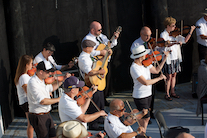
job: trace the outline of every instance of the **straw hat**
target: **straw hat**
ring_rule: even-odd
[[[205,8],[203,13],[201,13],[207,16],[207,8]]]
[[[86,129],[82,124],[82,123],[76,120],[70,120],[72,121],[67,121],[60,124],[57,129],[56,132],[56,134],[57,138],[82,138],[88,136],[88,133]]]
[[[150,51],[150,49],[145,49],[144,45],[140,45],[140,46],[137,47],[137,46],[132,49],[132,53],[130,57],[130,58],[135,59],[145,55],[149,53]]]

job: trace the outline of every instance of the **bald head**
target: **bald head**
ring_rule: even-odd
[[[120,107],[124,107],[124,104],[122,100],[120,99],[115,99],[111,101],[109,106],[110,110],[110,112],[113,112],[115,110],[120,110]]]
[[[99,36],[100,35],[102,31],[102,27],[100,23],[96,21],[93,21],[90,25],[90,33],[95,36]]]
[[[145,26],[143,27],[142,28],[140,32],[141,39],[145,42],[148,42],[150,38],[152,33],[149,27]]]

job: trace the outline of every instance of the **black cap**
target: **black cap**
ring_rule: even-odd
[[[49,72],[54,72],[55,70],[56,69],[52,68],[51,63],[50,65],[49,61],[43,61],[39,62],[36,68],[38,69],[36,70],[41,70]]]

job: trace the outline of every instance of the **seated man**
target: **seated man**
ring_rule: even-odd
[[[55,48],[53,44],[49,42],[44,45],[43,46],[43,50],[37,55],[36,56],[33,63],[34,64],[38,63],[42,61],[45,61],[50,63],[52,67],[58,70],[64,70],[72,68],[74,64],[73,63],[71,60],[68,64],[69,65],[57,65],[57,64],[53,58],[52,56],[55,50]]]
[[[140,127],[136,130],[138,131],[132,131],[134,130],[130,127],[132,126],[127,126],[123,123],[121,122],[119,118],[123,116],[125,111],[124,102],[120,99],[113,99],[115,100],[111,101],[109,108],[110,108],[110,113],[109,113],[107,118],[105,118],[104,124],[104,128],[107,134],[110,138],[117,138],[117,137],[121,138],[125,137],[130,138],[136,138],[134,137],[138,135],[138,137],[144,137],[142,136],[139,135],[139,134],[143,132],[144,128],[142,127]],[[142,113],[140,118],[147,114],[147,109],[143,109],[143,113]]]
[[[101,116],[107,116],[107,115],[104,110],[99,111],[92,114],[85,114],[86,110],[87,110],[90,103],[90,98],[86,99],[86,103],[81,106],[78,106],[77,102],[74,98],[78,93],[79,92],[79,88],[83,87],[86,84],[82,81],[78,81],[80,80],[74,76],[71,76],[71,77],[65,80],[64,85],[65,91],[60,99],[58,109],[59,107],[59,114],[61,121],[62,122],[72,120],[77,120],[81,122],[87,129],[87,127],[86,123],[94,121],[96,119]],[[94,87],[93,89],[93,93],[95,93],[97,91],[97,87]]]

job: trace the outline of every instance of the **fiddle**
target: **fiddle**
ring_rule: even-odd
[[[176,27],[174,31],[170,32],[170,34],[168,35],[175,37],[179,35],[181,35],[181,29]],[[190,32],[191,28],[192,27],[187,25],[185,26],[184,26],[182,30],[183,32],[183,34],[188,34]],[[200,26],[196,26],[196,28],[200,28]]]
[[[35,73],[37,69],[36,68],[36,67],[38,63],[35,64],[34,63],[31,69],[27,71],[27,73],[29,76],[33,76]]]
[[[75,96],[77,96],[76,100],[78,105],[81,106],[81,105],[85,104],[87,98],[91,98],[93,95],[92,89],[93,90],[91,87],[90,89],[86,86],[85,86],[81,88],[82,90],[78,92],[79,93]]]
[[[54,71],[51,75],[51,77],[46,78],[45,81],[46,84],[52,84],[55,80],[62,81],[64,80],[64,76],[61,71],[58,70]]]
[[[132,109],[134,110],[130,113],[126,113],[126,111],[123,116],[120,117],[121,122],[125,125],[127,126],[132,125],[136,122],[136,118],[138,121],[140,119],[148,113],[148,109],[144,109],[141,111],[140,111],[137,109]]]
[[[161,55],[159,51],[155,51],[151,54],[147,54],[146,57],[146,59],[142,61],[142,64],[145,66],[150,66],[148,65],[152,64],[153,61],[160,61],[162,58],[162,53]]]

